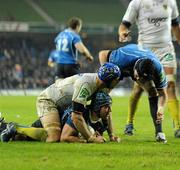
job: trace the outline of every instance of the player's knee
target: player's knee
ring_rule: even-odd
[[[69,142],[69,137],[66,135],[61,135],[60,140],[62,142]]]
[[[61,129],[58,127],[52,127],[47,129],[46,128],[48,136],[47,137],[46,142],[59,142],[60,140],[61,133]]]
[[[174,81],[172,81],[168,82],[167,90],[168,89],[175,89],[175,85],[176,86]]]
[[[158,96],[158,94],[157,90],[153,87],[151,88],[149,88],[147,92],[148,92],[149,97],[154,97]]]
[[[141,88],[134,88],[132,92],[132,95],[131,96],[136,99],[139,98],[140,98],[141,95],[143,91]]]
[[[174,81],[170,81],[172,82],[168,82],[167,91],[168,96],[173,95],[175,95],[176,91],[176,89],[175,91],[176,86]]]

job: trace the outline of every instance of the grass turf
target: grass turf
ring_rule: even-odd
[[[143,96],[137,111],[135,122],[135,135],[130,137],[123,135],[124,125],[125,127],[127,113],[128,97],[113,97],[113,121],[115,134],[121,137],[122,141],[119,143],[108,142],[104,144],[77,144],[57,143],[47,144],[49,143],[31,142],[18,142],[0,143],[0,169],[5,170],[19,170],[23,169],[30,170],[54,170],[71,169],[92,170],[96,169],[103,170],[114,169],[139,170],[143,169],[150,170],[160,170],[179,169],[180,165],[180,153],[179,151],[180,139],[175,139],[172,125],[172,121],[167,111],[165,113],[165,117],[163,126],[169,143],[165,144],[155,143],[154,130],[149,112],[147,97]],[[0,96],[0,110],[7,121],[14,121],[23,124],[30,124],[37,119],[35,105],[36,97],[28,96]],[[107,137],[106,132],[105,135]]]

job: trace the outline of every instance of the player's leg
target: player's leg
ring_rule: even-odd
[[[146,83],[145,82],[144,86],[148,93],[149,97],[149,102],[150,112],[153,122],[155,129],[155,131],[156,141],[165,143],[167,142],[164,132],[163,134],[162,125],[162,121],[157,121],[158,119],[157,120],[158,104],[158,95],[159,95],[155,87],[153,87],[154,82],[150,81]],[[165,92],[164,94],[162,89],[162,94],[166,95]]]
[[[41,128],[35,128],[27,126],[23,126],[13,122],[8,123],[3,120],[1,121],[0,122],[0,133],[1,141],[3,142],[7,142],[11,139],[17,139],[15,140],[21,139],[25,140],[28,139],[32,139],[40,141],[44,141],[46,139],[47,135],[45,129]],[[17,134],[19,136],[21,136],[21,138],[16,138]],[[30,138],[27,138],[28,137]]]
[[[55,81],[58,80],[62,80],[66,77],[65,76],[64,64],[62,64],[58,63],[56,68],[55,77]]]
[[[41,118],[40,119],[43,126],[43,128],[39,128],[33,127],[24,126],[13,123],[9,124],[9,125],[6,130],[7,131],[0,135],[2,136],[10,138],[9,137],[16,133],[24,135],[36,140],[50,142],[56,142],[60,140],[61,128],[59,113],[53,101],[43,100],[38,100],[37,102],[37,106],[38,114]],[[3,138],[6,140],[7,142],[7,138]]]
[[[22,140],[29,139],[26,137],[30,137],[28,138],[39,141],[45,141],[46,137],[47,137],[47,133],[45,129],[41,128],[37,128],[26,126],[20,125],[16,123],[12,122],[9,123],[8,122],[6,128],[2,131],[0,137],[1,135],[1,141],[4,142],[8,142],[10,139],[15,138],[16,140],[20,139],[18,140],[24,139]],[[17,134],[19,136],[20,134],[21,138],[16,138]],[[24,138],[21,137],[24,136]]]
[[[0,112],[0,135],[2,131],[5,130],[8,123],[6,122],[5,121],[4,116],[3,118]]]
[[[175,75],[169,73],[173,73],[173,69],[171,68],[165,68],[166,73],[168,81],[168,85],[167,89],[168,99],[167,106],[168,104],[168,109],[170,113],[173,120],[175,130],[175,134],[174,135],[179,138],[180,136],[180,123],[179,106],[179,101],[176,94],[176,88]]]
[[[176,61],[176,57],[173,45],[171,44],[169,44],[169,45],[163,48],[158,48],[152,49],[152,50],[160,60],[162,65],[163,65],[167,78],[168,84],[167,91],[168,99],[167,106],[168,104],[168,109],[173,120],[175,128],[175,137],[180,137],[180,122],[179,103],[176,92],[176,71],[177,64]]]
[[[19,133],[15,135],[14,140],[22,140],[20,141],[25,140],[23,141],[29,140],[27,141],[32,140],[41,141],[45,141],[47,136],[47,133],[43,127],[41,122],[40,119],[38,119],[32,123],[31,127],[35,127],[33,128],[30,128],[29,126],[25,126],[25,127],[20,125],[18,126],[22,127],[18,130],[22,131],[23,130],[26,134],[25,135]],[[31,129],[33,130],[31,131],[30,129],[29,132],[26,132],[27,127]],[[38,128],[37,130],[35,129],[34,128]],[[30,135],[27,134],[28,133],[30,133]],[[21,128],[24,128],[24,130],[22,129]]]
[[[135,113],[137,109],[138,103],[143,91],[143,89],[136,83],[134,83],[134,85],[130,98],[129,103],[128,110],[127,125],[126,125],[124,133],[128,135],[133,135],[133,129],[134,129],[133,125],[134,121]]]
[[[43,128],[46,130],[47,134],[46,142],[56,142],[60,141],[61,131],[61,125],[60,120],[59,113],[54,102],[50,100],[38,99],[37,102],[37,107],[38,115],[40,118]]]
[[[67,77],[75,75],[80,73],[80,66],[77,64],[64,64],[64,76]]]
[[[57,112],[53,112],[50,114],[46,114],[42,116],[44,117],[41,117],[41,121],[44,128],[47,132],[47,135],[46,142],[58,142],[60,141],[61,129],[61,125],[59,121],[59,113]]]
[[[31,126],[32,127],[43,128],[42,124],[40,120],[41,119],[38,119],[32,123]]]
[[[47,133],[45,129],[43,128],[38,128],[26,126],[21,125],[17,124],[16,123],[15,128],[17,133],[20,134],[30,137],[32,139],[39,141],[45,141],[47,137]]]

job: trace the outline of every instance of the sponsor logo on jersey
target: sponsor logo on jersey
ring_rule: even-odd
[[[82,98],[87,98],[88,97],[90,93],[89,92],[86,88],[83,88],[80,92],[80,93],[79,97]]]
[[[164,22],[169,18],[165,17],[159,17],[157,18],[148,18],[148,22],[151,24],[153,24],[157,27],[159,27],[163,21]]]
[[[166,54],[163,58],[164,61],[172,61],[173,59],[173,55],[169,53],[170,54]]]

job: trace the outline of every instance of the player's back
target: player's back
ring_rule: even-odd
[[[59,35],[55,38],[56,48],[59,52],[59,56],[58,63],[67,64],[75,64],[76,62],[78,53],[75,47],[75,45],[76,43],[81,41],[80,36],[72,30],[70,29],[65,29],[65,30],[58,34]]]
[[[152,58],[156,58],[155,54],[153,53],[148,49],[143,48],[140,46],[136,44],[130,44],[112,51],[112,53],[110,55],[110,61],[117,65],[122,69],[129,67],[133,67],[135,62],[139,59],[144,57],[152,59]]]
[[[96,87],[96,79],[97,73],[85,73],[83,74],[79,74],[66,78],[62,80],[61,79],[57,80],[56,81],[56,82],[47,88],[43,91],[41,93],[38,98],[39,100],[41,99],[50,100],[54,101],[57,105],[67,105],[71,104],[73,98],[74,101],[82,102],[79,100],[83,100],[83,103],[85,98],[85,100],[92,95],[90,94],[93,93],[97,90]],[[87,90],[85,91],[89,93],[87,94],[85,94],[83,90]],[[82,95],[87,95],[87,97],[85,96]],[[84,87],[86,88],[81,88]],[[78,97],[79,95],[79,99]]]

